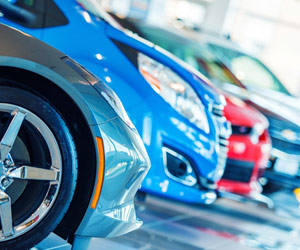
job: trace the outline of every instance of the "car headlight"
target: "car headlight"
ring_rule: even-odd
[[[251,137],[251,141],[253,144],[257,144],[259,141],[259,137],[263,134],[265,130],[265,126],[263,124],[259,123],[258,123],[254,125],[252,130]]]
[[[197,94],[191,86],[176,73],[168,67],[141,53],[138,53],[138,67],[140,72],[153,89],[168,103],[173,107],[176,111],[205,132],[208,133],[210,132],[207,116],[206,115],[204,106]]]

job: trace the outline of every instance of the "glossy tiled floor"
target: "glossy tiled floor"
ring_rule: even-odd
[[[188,205],[155,197],[147,197],[146,202],[138,205],[138,216],[145,222],[141,229],[118,238],[108,239],[91,239],[88,249],[90,250],[105,249],[109,250],[118,249],[130,250],[137,249],[170,249],[174,250],[179,249],[218,249],[222,250],[265,249],[285,249],[290,250],[295,249],[300,249],[300,215],[299,204],[292,193],[279,192],[271,197],[275,204],[275,211],[253,202],[242,203],[226,199],[220,199],[214,204],[209,206],[195,205]],[[47,239],[38,245],[35,249],[43,250],[47,249],[66,250],[72,247],[55,235],[50,235]]]

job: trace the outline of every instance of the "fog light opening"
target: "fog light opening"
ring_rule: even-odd
[[[197,182],[197,178],[196,174],[189,161],[182,155],[166,147],[162,147],[163,155],[164,170],[167,176],[172,179],[185,185],[190,186],[194,186]]]

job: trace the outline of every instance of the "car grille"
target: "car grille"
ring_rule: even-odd
[[[232,134],[235,135],[247,135],[251,134],[252,130],[252,128],[251,127],[241,126],[232,125],[231,128],[232,126]]]
[[[296,155],[300,155],[300,145],[298,144],[296,144],[286,141],[273,137],[271,137],[272,142],[272,146],[277,149],[288,154]]]
[[[254,163],[252,162],[240,161],[231,159],[227,159],[227,162],[223,177],[222,178],[224,179],[242,182],[248,183],[250,181],[254,167]]]
[[[213,105],[212,112],[215,116],[222,117],[224,117],[224,113],[223,109],[224,111],[224,106],[222,105]]]
[[[228,149],[228,138],[229,136],[228,131],[222,130],[220,132],[219,138],[219,142],[220,148],[218,161],[217,165],[217,169],[224,169],[226,164]],[[212,111],[212,112],[219,123],[219,124],[223,124],[221,125],[222,127],[225,121],[226,123],[226,119],[223,114],[224,106],[220,105],[214,105]]]
[[[262,177],[265,171],[265,168],[260,168],[258,172],[258,178]]]

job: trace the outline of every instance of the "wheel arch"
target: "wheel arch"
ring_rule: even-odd
[[[34,70],[24,69],[17,66],[5,65],[1,64],[0,67],[0,77],[7,78],[10,82],[11,85],[15,85],[31,92],[50,102],[57,110],[60,113],[67,124],[74,138],[78,156],[78,181],[74,196],[69,209],[64,218],[55,231],[57,234],[66,239],[70,238],[76,230],[85,214],[87,208],[88,208],[93,192],[94,184],[96,176],[96,151],[94,137],[88,125],[94,122],[92,118],[86,116],[84,111],[88,107],[80,107],[69,94],[64,91],[54,79],[49,79],[48,74],[41,75]],[[86,166],[91,166],[87,168]]]

